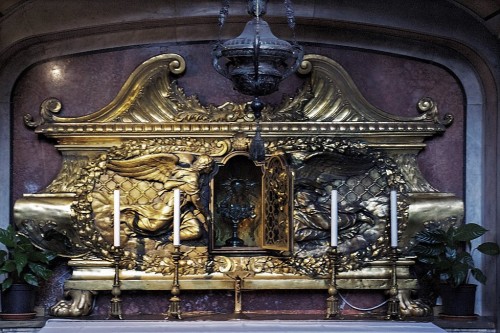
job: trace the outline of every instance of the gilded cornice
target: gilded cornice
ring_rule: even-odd
[[[178,54],[163,54],[147,60],[132,73],[114,100],[102,109],[87,115],[76,117],[58,117],[62,107],[61,102],[54,98],[46,99],[41,105],[39,119],[35,121],[31,115],[25,115],[25,123],[40,134],[58,139],[63,143],[76,144],[84,139],[87,144],[99,139],[101,143],[108,141],[114,143],[118,139],[130,137],[157,137],[172,136],[227,137],[239,132],[251,134],[256,128],[253,119],[246,111],[247,104],[236,104],[229,101],[219,106],[201,104],[196,95],[186,96],[183,90],[171,76],[182,74],[186,67],[184,59]],[[264,108],[261,126],[263,135],[269,138],[286,135],[294,136],[319,135],[362,138],[368,141],[391,137],[397,142],[422,146],[425,138],[444,131],[446,126],[452,122],[452,117],[448,114],[440,121],[437,106],[430,98],[423,98],[416,107],[422,113],[415,117],[403,117],[392,115],[373,106],[363,97],[346,71],[336,62],[324,56],[310,54],[305,56],[298,73],[309,77],[295,96],[285,99],[280,106]]]

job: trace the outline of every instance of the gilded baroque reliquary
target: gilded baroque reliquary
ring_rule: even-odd
[[[60,302],[51,309],[53,315],[68,316],[87,315],[92,309],[92,297],[100,290],[110,291],[113,279],[113,191],[120,188],[120,237],[123,253],[120,263],[122,290],[170,290],[172,283],[172,250],[173,188],[181,189],[181,215],[180,238],[184,255],[179,265],[181,289],[234,289],[236,276],[242,289],[329,289],[330,199],[332,188],[339,192],[339,272],[337,282],[339,289],[389,289],[391,277],[388,200],[390,188],[398,191],[399,253],[396,267],[402,314],[424,315],[428,309],[410,298],[410,291],[417,288],[417,280],[409,273],[414,261],[406,253],[413,235],[430,223],[456,223],[463,219],[463,203],[451,194],[438,192],[421,175],[416,162],[417,155],[425,146],[424,140],[444,131],[453,119],[449,115],[440,120],[435,102],[425,97],[416,106],[421,114],[412,118],[397,117],[375,108],[363,98],[346,72],[334,60],[318,55],[306,55],[299,72],[307,78],[296,95],[277,107],[264,109],[261,124],[267,159],[258,163],[251,160],[247,151],[256,127],[244,104],[202,105],[195,96],[188,97],[172,78],[185,71],[185,60],[177,54],[165,54],[154,57],[140,65],[131,75],[115,99],[101,110],[84,116],[68,118],[57,116],[62,104],[54,98],[44,100],[38,117],[25,116],[25,122],[39,134],[55,140],[63,158],[61,171],[48,187],[39,193],[25,195],[14,204],[16,225],[39,246],[69,258],[72,275],[64,284],[68,299]]]

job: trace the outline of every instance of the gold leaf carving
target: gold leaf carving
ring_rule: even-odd
[[[46,123],[93,124],[81,128],[83,131],[90,130],[95,131],[96,124],[186,123],[249,122],[254,120],[252,115],[247,111],[248,103],[238,104],[229,101],[219,106],[211,105],[202,105],[196,95],[186,96],[184,91],[171,76],[181,74],[185,68],[185,61],[179,54],[164,54],[152,58],[140,65],[131,75],[113,101],[101,110],[81,117],[67,118],[54,116],[62,109],[59,101],[51,98],[44,101],[41,106],[41,119],[35,122],[30,114],[25,116],[25,123],[31,127],[37,127]],[[263,121],[272,122],[306,122],[341,123],[382,123],[383,130],[403,130],[408,131],[421,130],[423,126],[387,126],[391,123],[400,123],[425,122],[428,131],[443,131],[443,125],[449,125],[452,120],[452,115],[445,115],[444,121],[439,121],[437,107],[431,99],[425,98],[419,102],[418,109],[425,114],[417,117],[401,117],[389,114],[371,105],[361,94],[350,77],[340,65],[327,57],[311,54],[304,57],[300,73],[307,73],[309,77],[293,97],[285,96],[281,104],[275,107],[268,105],[263,109]],[[359,126],[352,130],[363,130]],[[48,128],[44,132],[52,132]],[[164,130],[171,129],[165,126]]]
[[[41,119],[34,121],[32,114],[26,114],[24,117],[24,123],[29,127],[35,128],[47,122],[51,122],[54,118],[54,114],[60,112],[62,105],[58,99],[54,98],[48,98],[41,103],[40,109],[40,113]]]
[[[162,183],[170,182],[169,174],[172,170],[172,160],[164,158],[175,158],[177,162],[186,164],[195,163],[202,157],[211,154],[215,156],[227,154],[230,147],[230,140],[213,140],[194,138],[188,140],[181,138],[156,139],[131,140],[125,142],[120,146],[110,148],[108,152],[90,160],[80,173],[80,177],[74,186],[77,195],[73,207],[76,228],[84,246],[99,258],[110,259],[112,251],[111,246],[112,236],[110,226],[111,191],[119,184],[125,194],[131,198],[132,202],[123,202],[122,208],[137,205],[143,205],[144,209],[157,209],[160,215],[162,195],[166,191],[164,186],[155,186],[155,181]],[[154,233],[140,241],[135,238],[138,231],[134,229],[129,224],[124,231],[128,235],[125,241],[124,263],[132,267],[139,265],[145,265],[137,261],[136,246],[144,246],[149,256],[142,259],[156,264],[160,259],[155,258],[152,251],[165,243],[165,239],[156,238]],[[193,160],[194,154],[201,156]],[[187,182],[187,177],[182,179]],[[186,197],[189,192],[185,191]]]
[[[420,169],[418,167],[417,158],[416,154],[400,154],[396,156],[395,155],[394,160],[398,166],[398,170],[400,171],[404,178],[408,186],[408,192],[437,192],[437,190],[430,184],[428,182],[421,173]]]
[[[417,105],[418,109],[424,114],[420,117],[417,117],[416,120],[428,120],[432,121],[437,124],[442,124],[449,127],[453,121],[454,117],[450,114],[445,114],[443,121],[439,120],[439,114],[438,109],[436,103],[432,99],[428,97],[423,97],[425,98],[420,99]]]
[[[46,187],[45,192],[51,193],[70,192],[75,192],[75,186],[80,176],[81,171],[86,164],[88,163],[88,159],[85,157],[66,157],[63,161],[61,170],[55,179]]]

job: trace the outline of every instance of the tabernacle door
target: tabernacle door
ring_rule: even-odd
[[[291,253],[293,245],[293,234],[292,230],[293,222],[293,176],[287,165],[284,157],[280,155],[270,157],[266,162],[264,170],[262,191],[263,205],[263,225],[262,232],[263,248],[268,250],[279,251],[283,254]]]

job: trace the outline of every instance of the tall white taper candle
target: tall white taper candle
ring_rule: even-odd
[[[174,211],[173,232],[173,245],[176,246],[180,245],[180,190],[178,189],[174,189]]]
[[[331,195],[331,246],[335,246],[335,248],[338,244],[338,194],[337,190],[332,190]]]
[[[114,190],[113,203],[114,208],[113,221],[113,229],[114,241],[113,243],[115,247],[120,247],[120,190]]]
[[[390,195],[390,215],[391,243],[391,247],[396,248],[398,245],[398,235],[397,214],[397,194],[395,190],[391,190]]]

